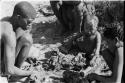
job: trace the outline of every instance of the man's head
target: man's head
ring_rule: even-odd
[[[89,35],[93,35],[97,30],[98,22],[98,18],[95,16],[87,16],[84,24],[84,29],[85,33],[87,33]]]
[[[21,2],[19,2],[19,3],[15,5],[14,10],[12,17],[16,18],[16,21],[18,26],[24,28],[22,29],[26,29],[26,27],[29,23],[30,25],[30,23],[36,16],[36,12],[32,5],[29,3],[25,1]]]
[[[123,27],[118,23],[114,23],[116,24],[112,23],[111,26],[110,26],[107,28],[106,29],[104,32],[104,36],[106,39],[109,46],[115,46],[115,44],[119,41],[123,41],[124,35]]]

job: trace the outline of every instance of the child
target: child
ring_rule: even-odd
[[[84,32],[82,37],[80,38],[82,39],[77,39],[78,45],[81,50],[85,53],[90,54],[99,55],[101,43],[101,36],[99,32],[97,30],[98,22],[98,18],[95,16],[89,16],[91,15],[87,16],[85,20],[86,20],[84,24]]]
[[[92,15],[93,16],[89,15],[88,15],[85,20],[84,27],[84,31],[81,33],[76,33],[72,35],[74,36],[70,36],[69,40],[67,40],[64,42],[63,43],[64,47],[66,47],[71,50],[72,50],[71,47],[74,40],[76,41],[74,45],[72,45],[76,48],[78,48],[79,52],[87,53],[86,54],[89,62],[90,59],[91,61],[92,56],[89,56],[93,54],[94,55],[99,55],[101,43],[101,36],[99,32],[97,30],[98,22],[99,22],[97,17]]]

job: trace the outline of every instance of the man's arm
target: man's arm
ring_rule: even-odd
[[[29,53],[30,47],[31,47],[33,42],[32,37],[32,35],[28,32],[27,34],[27,32],[19,38],[16,45],[16,53],[17,59],[16,57],[16,62],[15,66],[19,67],[20,68],[22,64],[26,59]]]
[[[114,75],[113,73],[113,78],[116,82],[117,83],[121,83],[121,81],[123,70],[123,63],[124,65],[123,58],[124,60],[123,55],[123,47],[119,47],[118,49],[117,47],[116,53],[114,54],[116,54],[113,66],[113,71]]]
[[[100,51],[101,43],[101,36],[99,32],[97,32],[97,41],[95,53],[96,54],[98,55]]]
[[[106,77],[95,74],[91,74],[87,76],[89,77],[87,78],[94,79],[107,83],[121,83],[122,74],[123,70],[123,47],[121,47],[117,49],[114,62],[113,67],[113,72],[111,77]]]

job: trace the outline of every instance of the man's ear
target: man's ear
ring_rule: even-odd
[[[115,38],[116,42],[116,47],[122,47],[123,45],[123,44],[119,39],[118,37]]]
[[[17,15],[18,20],[20,20],[22,17],[19,15]]]
[[[20,23],[20,17],[21,19],[20,15],[16,15],[16,21],[19,26]]]
[[[115,40],[116,44],[120,43],[120,41],[118,37],[115,37]]]
[[[12,18],[12,20],[15,26],[16,25],[17,26],[18,25],[19,17],[18,15],[13,15]]]
[[[118,42],[120,41],[118,37],[115,37],[115,41]]]

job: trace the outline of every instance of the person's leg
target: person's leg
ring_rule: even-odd
[[[63,27],[64,28],[62,32],[63,33],[69,32],[70,28],[69,23],[70,23],[67,15],[68,11],[68,7],[67,7],[64,5],[62,5],[60,10],[61,18],[59,20]]]
[[[16,56],[15,62],[15,66],[19,68],[21,67],[23,63],[26,59],[28,55],[30,48],[32,44],[32,40],[30,39],[33,38],[29,36],[31,35],[26,34],[22,36],[17,40],[16,49],[15,48],[16,52],[15,58]],[[10,76],[8,81],[11,82],[17,82],[22,81],[26,81],[27,77],[23,76]]]
[[[65,10],[63,5],[58,2],[60,1],[50,1],[51,6],[54,13],[63,27],[62,31],[63,35],[67,28],[66,22],[65,22],[63,17],[63,13],[65,13]]]
[[[54,13],[57,17],[58,18],[60,18],[60,12],[59,12],[61,7],[61,3],[60,5],[59,1],[50,1],[51,6]]]
[[[65,9],[67,9],[66,14],[67,17],[65,17],[68,24],[70,34],[72,34],[72,32],[75,26],[74,17],[74,13],[73,15],[74,11],[73,13],[74,9],[74,7],[73,6],[69,6]]]
[[[0,58],[1,56],[0,62],[1,60],[1,65],[0,63],[1,69],[0,70],[1,70],[0,74],[3,74],[4,76],[5,70],[5,58],[4,60],[5,56],[4,58],[5,53],[4,50],[5,49],[4,44],[5,43],[1,42],[1,54]]]
[[[80,3],[79,5],[74,8],[74,14],[73,12],[74,16],[74,22],[75,26],[73,32],[81,32],[82,23],[83,19],[83,3]]]
[[[16,50],[17,48],[16,53],[17,54],[16,59],[15,66],[16,66],[20,68],[22,64],[26,59],[29,53],[29,51],[33,41],[31,35],[30,34],[27,34],[23,35],[17,42],[17,43]]]

